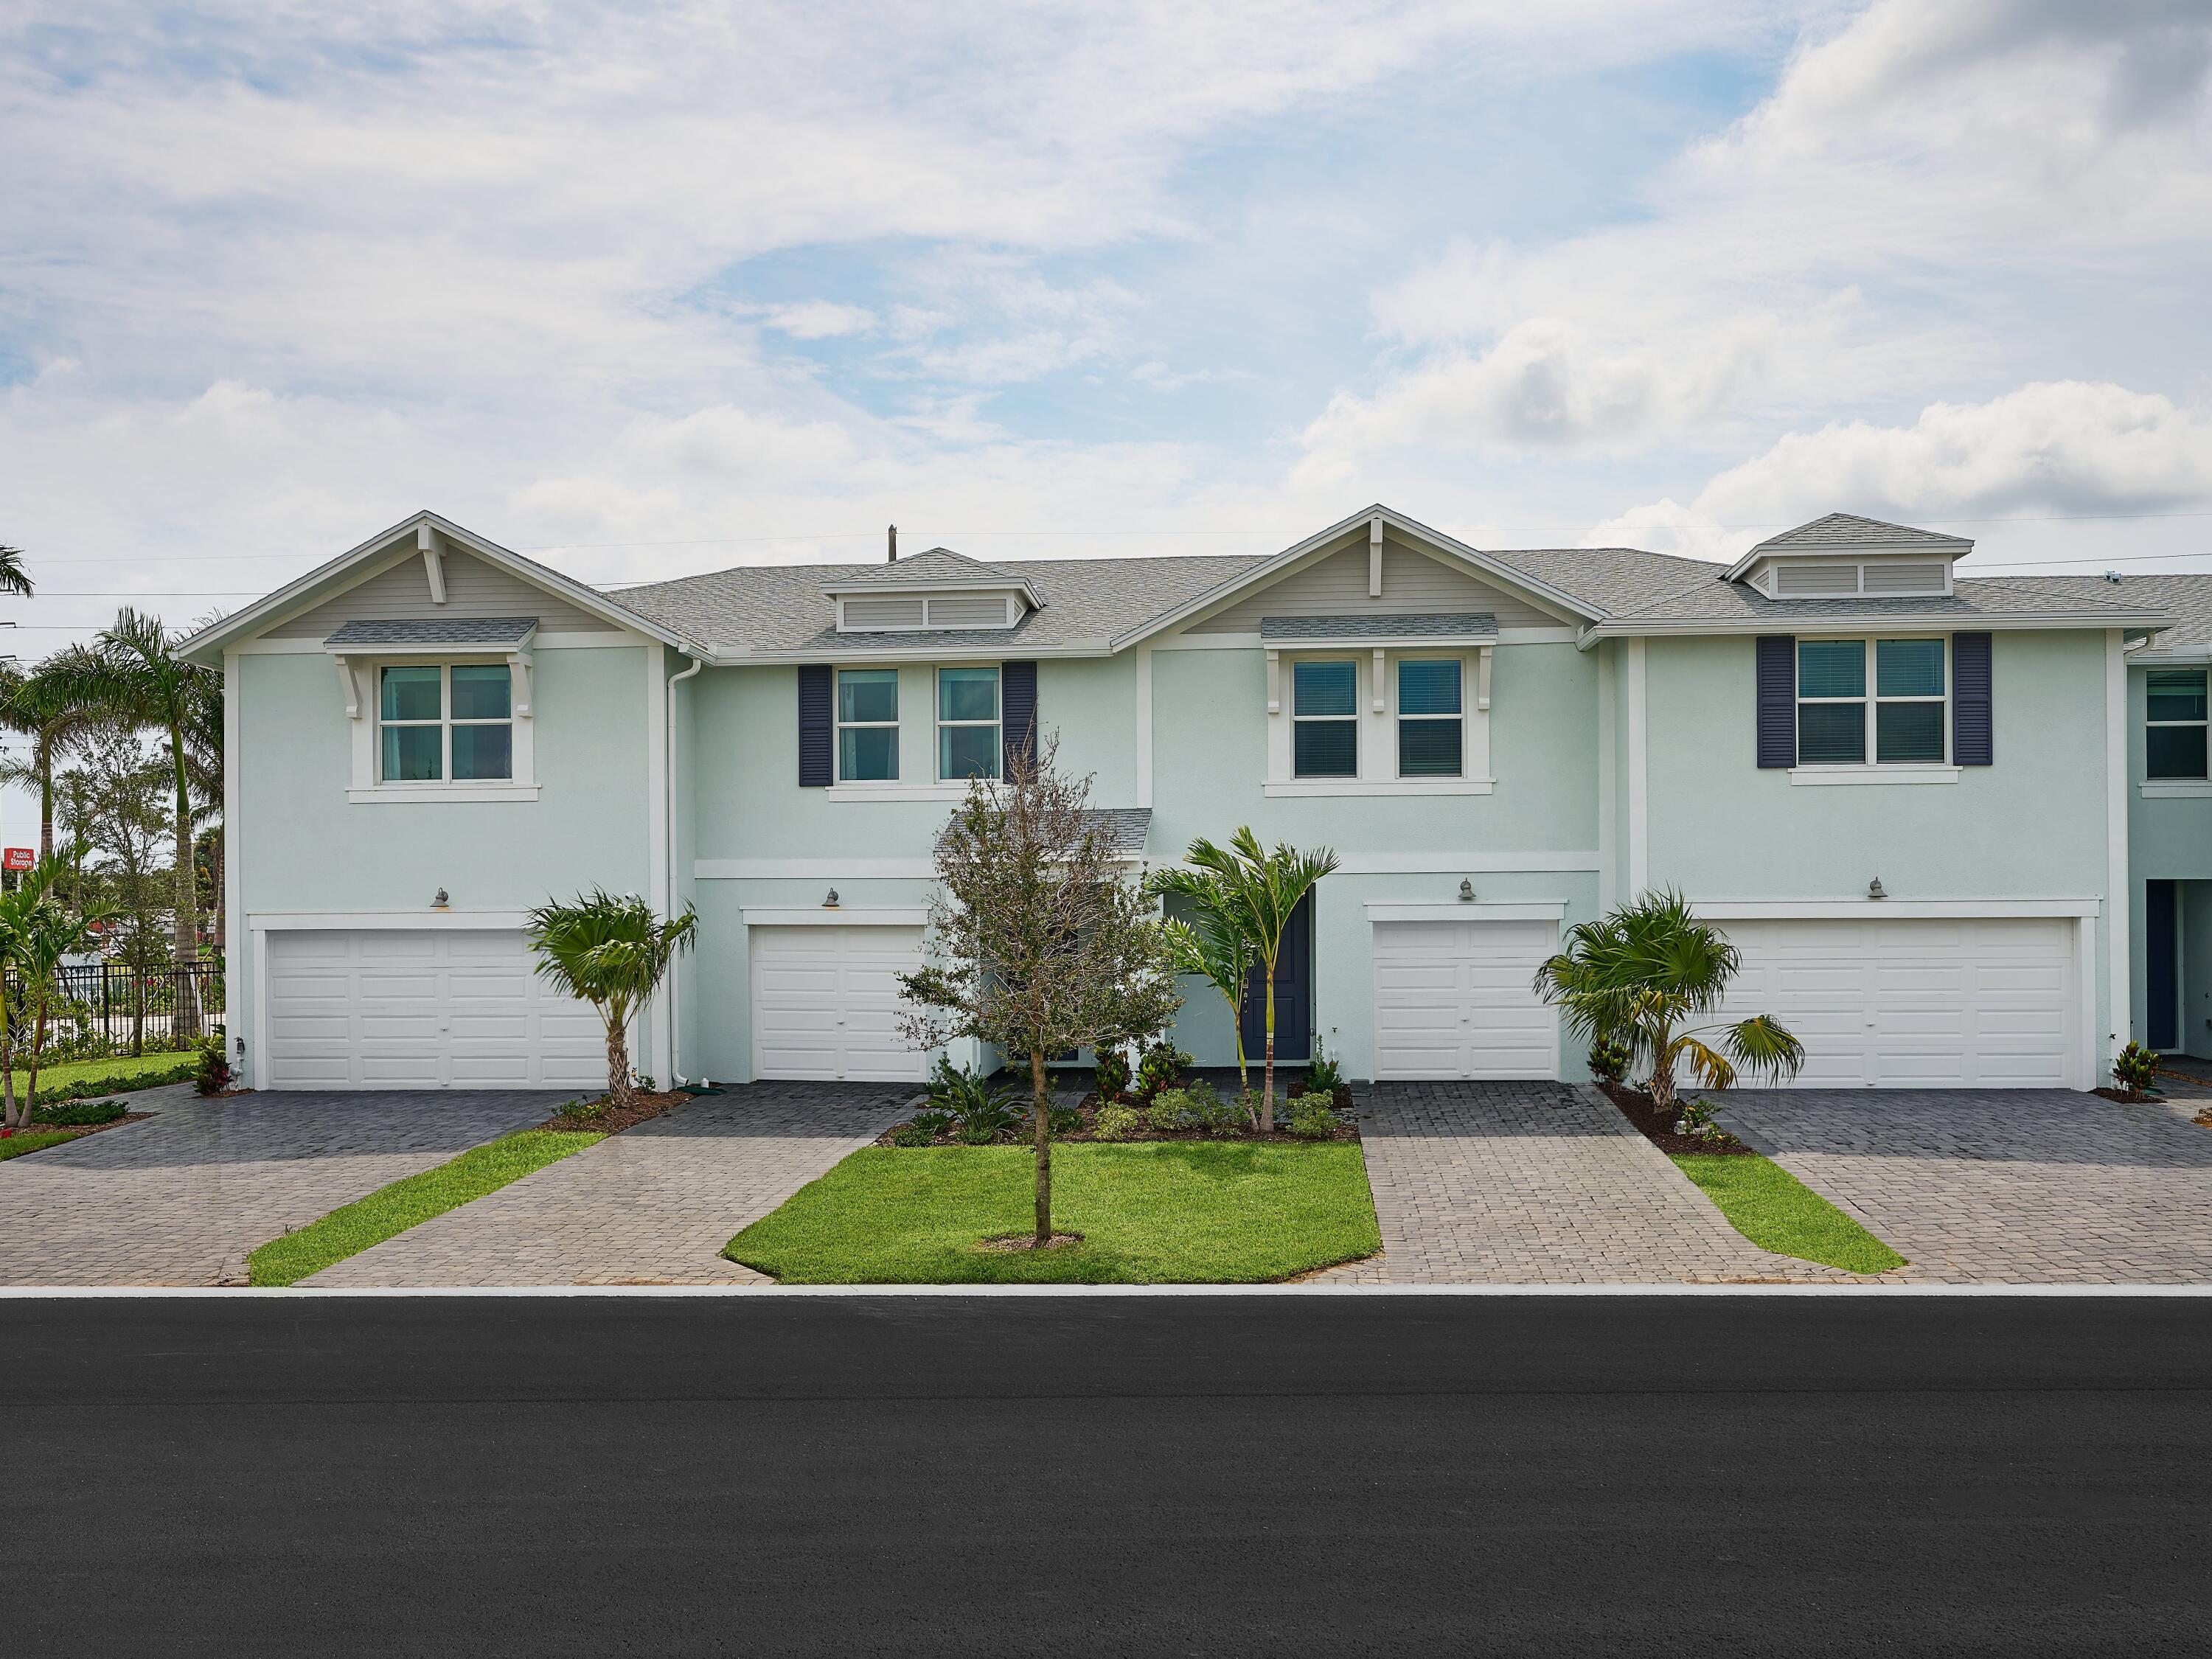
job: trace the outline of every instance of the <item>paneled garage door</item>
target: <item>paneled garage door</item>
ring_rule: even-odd
[[[1559,1074],[1558,1014],[1538,1000],[1531,987],[1536,967],[1556,950],[1557,924],[1548,921],[1377,921],[1373,927],[1376,1075],[1381,1079],[1545,1079]]]
[[[1724,1018],[1771,1012],[1806,1044],[1808,1061],[1796,1086],[1984,1087],[2078,1087],[2083,1073],[2075,922],[2063,919],[1764,920],[1718,921],[1742,953],[1744,969],[1730,992]]]
[[[925,1054],[905,1047],[898,1034],[898,975],[921,965],[922,930],[915,927],[760,926],[750,929],[754,1074],[757,1079],[919,1082],[926,1076]]]
[[[353,931],[272,931],[267,935],[269,1086],[277,1088],[603,1087],[606,1080],[603,1027],[590,1006],[557,995],[532,971],[532,957],[519,930],[362,930]]]

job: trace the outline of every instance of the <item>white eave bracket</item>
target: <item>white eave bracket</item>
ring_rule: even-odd
[[[417,526],[417,544],[423,561],[432,603],[442,606],[447,603],[447,597],[442,568],[442,550],[435,530],[425,522]]]
[[[1383,520],[1379,514],[1370,520],[1368,592],[1370,599],[1380,599],[1382,591]]]
[[[352,659],[340,653],[333,657],[341,685],[347,716],[349,720],[358,720],[361,717],[359,685]]]
[[[526,648],[509,652],[507,659],[511,671],[513,690],[513,713],[516,718],[527,719],[532,715],[532,673],[534,660],[532,652]]]

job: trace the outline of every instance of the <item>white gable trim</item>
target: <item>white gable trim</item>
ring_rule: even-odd
[[[1464,565],[1470,573],[1526,596],[1547,607],[1595,623],[1609,614],[1584,600],[1553,587],[1493,557],[1377,504],[1357,513],[1174,609],[1115,637],[1111,643],[1116,652],[1194,620],[1246,592],[1272,584],[1318,557],[1336,550],[1334,542],[1367,528],[1371,547],[1375,525],[1384,526],[1419,545],[1417,550],[1447,564]]]
[[[426,509],[374,536],[185,641],[179,649],[190,660],[217,664],[227,644],[231,646],[406,560],[424,556],[421,538],[429,533],[616,626],[697,654],[699,649],[658,623],[619,605],[598,591],[483,538]]]

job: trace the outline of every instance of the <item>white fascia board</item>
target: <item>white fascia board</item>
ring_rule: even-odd
[[[2173,617],[2106,612],[1965,616],[1952,614],[1865,613],[1846,617],[1706,619],[1622,620],[1604,622],[1583,630],[1577,639],[1577,647],[1587,650],[1601,640],[1613,638],[1751,635],[1785,634],[1795,636],[1862,636],[1872,632],[1938,633],[2098,629],[2144,627],[2157,629],[2179,625]]]
[[[416,537],[426,526],[450,543],[617,626],[636,631],[684,650],[692,648],[683,637],[618,604],[594,589],[487,540],[426,509],[379,533],[183,641],[179,651],[190,660],[219,665],[223,645],[257,632],[320,598],[342,578],[380,556],[392,556],[388,563],[420,557]]]
[[[1787,920],[1963,919],[2070,918],[2094,917],[2100,913],[2101,901],[2096,897],[2008,898],[1871,899],[1861,896],[1833,899],[1691,899],[1690,907],[1698,919],[1711,921],[1768,919]]]
[[[758,651],[727,645],[714,647],[706,659],[715,667],[826,663],[844,668],[896,665],[1105,658],[1115,654],[1114,647],[1104,640],[1054,646],[1032,645],[1011,635],[1003,645],[953,647],[918,643],[894,647],[857,649],[839,643],[801,649]],[[880,634],[844,636],[844,638],[884,637]]]
[[[1565,592],[1492,556],[1378,504],[1369,507],[1168,611],[1113,638],[1110,645],[1116,651],[1181,625],[1236,594],[1274,580],[1300,562],[1343,537],[1364,530],[1378,517],[1385,525],[1473,567],[1485,576],[1536,598],[1571,615],[1598,620],[1609,614],[1589,601]]]
[[[947,581],[926,579],[908,584],[879,581],[836,581],[824,586],[820,591],[827,597],[927,597],[960,593],[1020,593],[1034,611],[1045,608],[1042,600],[1027,578],[988,577]]]

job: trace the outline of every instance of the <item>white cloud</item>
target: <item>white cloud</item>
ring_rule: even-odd
[[[767,313],[768,325],[793,338],[809,341],[872,332],[878,321],[872,312],[860,307],[820,300],[771,307]]]

